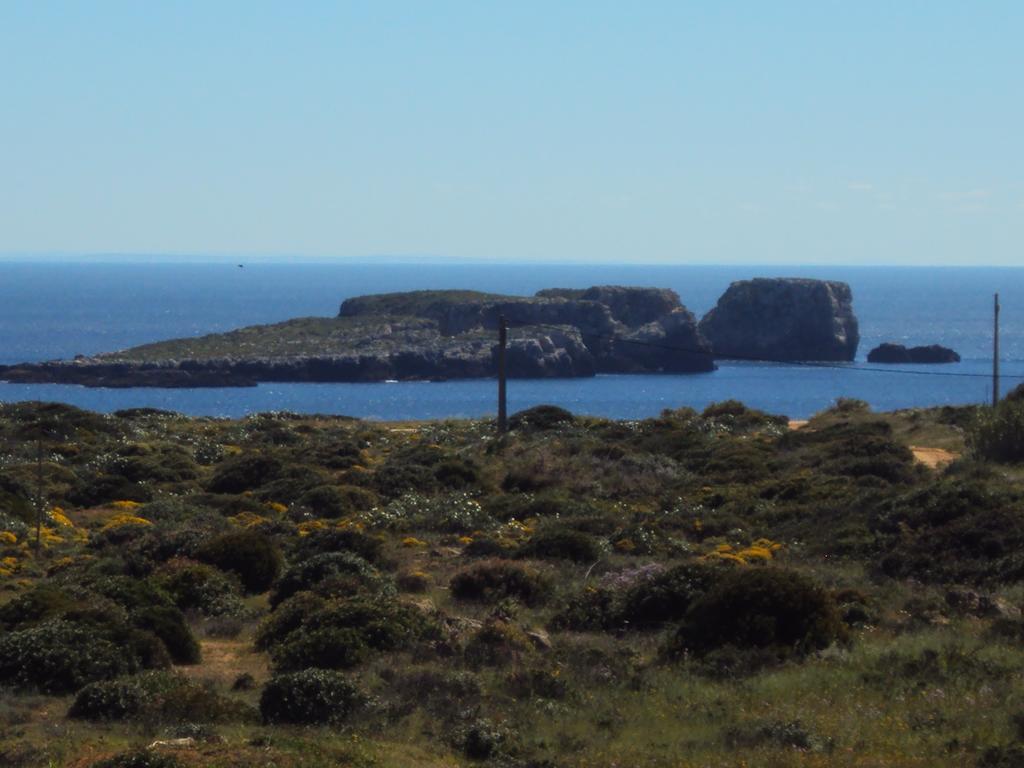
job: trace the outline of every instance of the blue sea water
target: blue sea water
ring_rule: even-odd
[[[829,406],[837,397],[861,397],[878,410],[987,401],[991,393],[992,293],[1000,292],[1003,307],[1001,329],[1004,391],[1024,379],[1024,268],[942,268],[456,264],[405,263],[235,264],[0,262],[0,363],[47,360],[108,351],[157,340],[222,331],[241,326],[313,315],[335,315],[342,299],[366,293],[433,288],[465,288],[526,295],[543,288],[617,284],[671,287],[698,316],[710,309],[731,281],[758,276],[801,276],[848,281],[863,335],[857,363],[841,369],[723,362],[714,373],[691,375],[606,375],[591,379],[510,381],[510,410],[551,402],[577,412],[619,418],[639,418],[684,405],[698,408],[728,398],[798,419]],[[150,389],[107,390],[61,385],[0,384],[0,401],[39,400],[61,401],[103,412],[146,405],[195,415],[234,416],[269,410],[344,414],[377,419],[476,417],[494,412],[495,386],[491,380],[357,384],[265,384],[255,388],[180,390]],[[870,349],[885,340],[911,345],[938,343],[957,349],[964,361],[955,365],[898,367],[915,373],[878,372],[862,361]],[[964,376],[920,375],[934,372]]]

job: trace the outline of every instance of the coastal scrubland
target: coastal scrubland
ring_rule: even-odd
[[[200,766],[638,766],[1016,766],[1024,762],[1024,497],[1023,403],[1012,398],[995,409],[968,406],[874,414],[862,402],[841,400],[803,425],[725,401],[698,412],[683,407],[640,421],[609,421],[542,406],[514,415],[504,437],[486,420],[394,424],[278,412],[225,421],[140,409],[103,415],[51,403],[0,404],[0,765],[110,768]],[[920,462],[923,447],[947,460]]]

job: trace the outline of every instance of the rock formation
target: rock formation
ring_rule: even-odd
[[[732,283],[713,309],[700,321],[699,330],[710,341],[716,358],[794,361],[850,361],[854,360],[859,340],[858,323],[852,309],[852,294],[847,283],[795,278],[759,278]]]
[[[869,352],[867,360],[872,363],[934,364],[956,363],[961,361],[960,355],[953,350],[940,345],[918,346],[909,348],[903,345],[891,343],[883,343]]]

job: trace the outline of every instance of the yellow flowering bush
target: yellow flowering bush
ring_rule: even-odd
[[[144,518],[128,514],[117,514],[112,517],[102,526],[101,530],[105,532],[128,526],[151,526],[152,522]]]
[[[402,542],[402,546],[408,548],[422,548],[428,546],[427,542],[411,536],[403,538]]]
[[[731,545],[726,543],[718,544],[714,550],[704,555],[702,559],[709,561],[729,562],[741,565],[746,565],[770,562],[774,557],[775,553],[782,549],[782,544],[762,538],[743,548],[738,550]]]
[[[138,502],[130,500],[116,500],[109,505],[118,510],[128,512],[136,510],[142,505]]]
[[[288,506],[279,502],[272,501],[267,503],[267,505],[271,510],[280,515],[286,513],[288,509]]]
[[[299,536],[308,536],[311,532],[324,530],[330,527],[327,521],[320,519],[315,519],[298,524],[297,528]]]
[[[63,509],[60,507],[55,507],[49,511],[49,518],[60,526],[74,528],[74,524],[64,513]]]
[[[13,545],[17,543],[17,536],[13,533],[9,531],[0,531],[0,544],[5,545]]]
[[[244,511],[228,518],[231,523],[240,527],[249,529],[261,526],[272,522],[267,518],[249,511]]]

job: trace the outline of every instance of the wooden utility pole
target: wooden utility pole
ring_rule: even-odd
[[[498,404],[497,429],[499,434],[504,434],[507,430],[507,382],[506,359],[507,337],[507,323],[505,318],[502,314],[499,318],[499,339],[497,363],[498,383]]]
[[[994,325],[993,348],[993,380],[992,403],[993,407],[997,406],[1000,399],[1000,373],[999,366],[1000,362],[999,341],[999,320],[1000,310],[999,295],[997,292],[994,297]]]
[[[37,444],[36,467],[36,536],[35,547],[37,554],[41,549],[41,530],[43,514],[43,465],[42,436],[40,431],[36,439]]]

